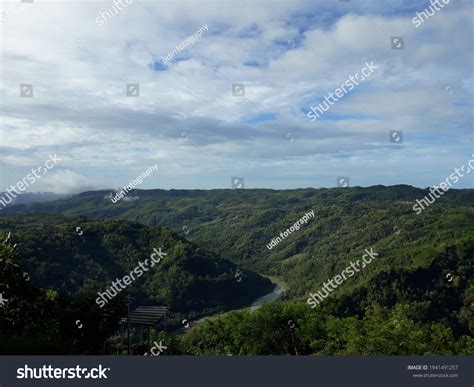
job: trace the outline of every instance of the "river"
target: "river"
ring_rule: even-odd
[[[253,311],[257,309],[262,306],[264,302],[273,302],[277,300],[286,289],[282,285],[277,283],[275,287],[272,292],[258,298],[250,305],[250,311]]]
[[[269,293],[254,300],[250,305],[246,307],[228,311],[224,312],[227,313],[234,311],[242,311],[248,309],[252,312],[256,310],[262,306],[264,302],[273,302],[277,300],[281,295],[284,292],[289,288],[284,281],[277,277],[271,277],[267,276],[275,286],[275,288]],[[213,320],[217,318],[223,314],[221,313],[218,314],[204,317],[192,322],[193,325],[198,325],[202,323],[208,319]]]

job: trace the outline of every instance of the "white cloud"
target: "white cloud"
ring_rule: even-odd
[[[213,2],[177,1],[159,3],[136,1],[99,28],[95,21],[98,15],[112,6],[114,2],[50,2],[35,0],[34,4],[23,4],[18,1],[4,2],[7,23],[2,24],[2,107],[0,189],[14,183],[24,175],[25,167],[39,165],[51,151],[63,155],[65,185],[62,192],[124,185],[129,176],[155,162],[160,163],[162,174],[144,183],[144,188],[202,188],[227,187],[230,175],[250,175],[259,186],[278,187],[335,184],[332,175],[356,175],[362,184],[411,182],[416,185],[419,173],[435,185],[443,165],[462,162],[470,153],[472,122],[472,41],[466,32],[472,29],[472,4],[468,1],[453,2],[416,30],[410,21],[416,11],[426,8],[426,1],[393,0],[390,7],[376,0],[315,5],[306,1],[274,1]],[[377,60],[381,68],[371,79],[338,102],[321,122],[310,123],[302,109],[316,103],[369,60]],[[171,64],[166,72],[152,71],[148,65],[166,54],[204,23],[210,28],[196,44],[184,49],[186,60]],[[395,151],[386,143],[389,129],[404,130],[406,143]],[[407,171],[398,179],[383,178],[384,164],[396,163]],[[389,38],[395,35],[405,36],[405,51],[391,51]],[[244,121],[265,113],[277,113],[276,121],[252,124]],[[246,83],[246,98],[240,99],[231,96],[231,83]],[[18,98],[20,83],[34,84],[34,98]],[[126,83],[140,83],[140,98],[125,98]],[[428,170],[420,160],[420,148],[434,152],[434,160]],[[447,154],[444,138],[449,133],[450,147]],[[292,133],[296,140],[288,142],[287,133]],[[295,47],[288,47],[289,39],[295,40]],[[180,134],[184,132],[190,137],[186,142]],[[400,163],[399,154],[404,154],[405,163]],[[61,182],[52,180],[50,188]],[[447,85],[455,91],[447,94]]]
[[[92,183],[90,179],[68,169],[64,170],[54,171],[50,172],[35,183],[34,190],[64,194],[78,193],[89,190],[98,186]]]

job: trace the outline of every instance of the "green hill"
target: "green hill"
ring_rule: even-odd
[[[104,197],[109,191],[87,192],[71,198],[47,203],[15,206],[5,209],[5,213],[58,213],[84,216],[96,219],[127,219],[150,225],[156,225],[173,229],[181,235],[205,249],[259,273],[282,277],[290,286],[287,298],[302,297],[336,272],[343,269],[350,261],[361,257],[365,248],[373,247],[381,257],[363,276],[386,265],[402,267],[422,265],[428,263],[435,247],[474,235],[474,190],[451,190],[418,216],[412,209],[416,199],[421,199],[427,194],[426,190],[401,185],[391,187],[377,186],[365,188],[305,189],[279,191],[262,189],[238,190],[165,190],[134,191],[131,195],[138,196],[139,200],[114,204]],[[271,250],[266,247],[269,242],[292,225],[311,209],[316,216]],[[362,277],[353,279],[359,281]]]
[[[290,286],[280,302],[267,305],[255,312],[228,313],[181,336],[165,336],[172,354],[288,354],[474,354],[473,278],[474,252],[474,190],[451,190],[417,216],[413,210],[415,201],[424,197],[429,191],[406,186],[376,186],[366,188],[306,189],[280,191],[259,189],[246,190],[137,190],[129,194],[139,199],[113,204],[107,197],[110,191],[88,192],[66,199],[44,203],[9,206],[0,214],[0,230],[13,231],[21,266],[30,273],[34,285],[80,297],[102,291],[112,280],[125,274],[160,246],[169,254],[152,273],[144,275],[127,290],[143,303],[168,305],[187,318],[239,308],[272,289],[271,283],[259,275],[276,276]],[[379,256],[352,277],[346,280],[313,310],[306,303],[309,293],[315,293],[329,280],[363,257],[365,249],[373,249]],[[311,210],[315,216],[270,249],[266,246]],[[238,269],[242,274],[243,282],[234,280]]]
[[[155,305],[167,305],[174,313],[185,313],[189,317],[213,313],[246,305],[258,297],[271,291],[274,287],[269,280],[245,269],[240,269],[233,263],[205,250],[164,228],[144,225],[128,221],[91,221],[83,218],[52,215],[19,216],[0,217],[0,230],[12,232],[12,241],[18,244],[16,249],[21,268],[27,273],[35,286],[53,290],[77,297],[105,292],[117,278],[122,279],[142,263],[142,274],[125,289],[120,296],[131,295],[137,303]],[[159,263],[154,264],[150,256],[159,249],[166,254]]]

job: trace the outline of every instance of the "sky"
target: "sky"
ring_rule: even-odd
[[[200,189],[231,188],[231,176],[242,177],[246,188],[278,188],[335,187],[339,177],[348,177],[352,186],[409,184],[420,188],[438,184],[474,156],[473,125],[473,25],[474,7],[471,0],[452,0],[417,28],[412,19],[431,5],[427,0],[355,0],[346,2],[331,0],[145,1],[141,0],[103,1],[60,1],[16,0],[1,2],[1,60],[0,190],[5,190],[55,154],[62,160],[26,190],[68,193],[123,187],[154,163],[159,171],[144,179],[139,189]],[[378,68],[312,122],[306,113],[357,72],[370,62]],[[166,64],[161,60],[202,27],[208,28],[198,39],[185,47]],[[473,172],[459,180],[455,188],[474,188]],[[391,37],[403,37],[404,50],[392,49]],[[127,96],[128,84],[139,84],[139,96]],[[233,96],[233,84],[245,86],[245,96]],[[402,132],[402,142],[390,143],[390,131]],[[21,87],[28,96],[20,96]]]

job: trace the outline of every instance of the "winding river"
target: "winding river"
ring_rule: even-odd
[[[273,290],[269,293],[254,300],[249,306],[242,308],[227,311],[224,313],[228,313],[234,311],[242,311],[248,309],[252,312],[256,310],[262,306],[264,302],[273,302],[277,300],[289,287],[280,279],[276,277],[269,277],[267,276],[275,286]],[[204,317],[199,319],[200,320],[193,321],[193,325],[198,325],[202,323],[207,319],[214,319],[221,315],[221,313],[218,314]]]
[[[277,283],[275,287],[272,292],[258,298],[250,305],[250,311],[253,311],[257,309],[262,306],[264,302],[273,302],[277,300],[286,289],[283,284]]]

